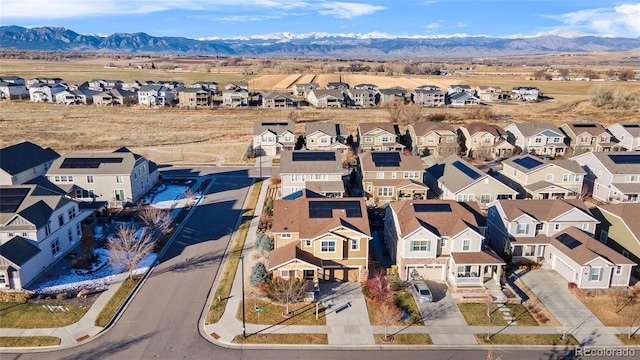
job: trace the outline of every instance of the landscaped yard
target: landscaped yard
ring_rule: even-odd
[[[88,306],[65,305],[58,306],[42,304],[32,303],[0,302],[0,328],[42,328],[63,327],[76,322],[82,318],[89,308]]]
[[[47,336],[18,337],[8,337],[2,336],[0,339],[0,347],[31,347],[50,346],[54,346],[59,345],[61,341],[60,338]]]
[[[429,345],[433,344],[431,338],[429,334],[416,333],[412,333],[402,334],[403,333],[393,335],[393,340],[390,342],[384,342],[381,340],[384,336],[384,334],[374,334],[374,339],[377,345]]]
[[[232,342],[242,344],[315,344],[324,345],[328,344],[328,339],[327,334],[252,334],[245,338],[241,335],[236,335]]]
[[[396,305],[403,311],[403,325],[424,325],[418,308],[411,294],[407,292],[398,292],[395,296]],[[376,306],[369,298],[365,297],[367,309],[371,325],[378,326],[384,326],[384,322],[379,311],[378,312]]]
[[[487,309],[487,305],[482,303],[459,303],[458,306],[468,325],[473,326],[482,326],[487,325],[487,319],[486,315]],[[517,304],[505,304],[506,307],[510,309],[511,316],[515,317],[518,326],[539,326],[538,322],[534,319],[523,305]],[[491,326],[505,326],[510,323],[504,319],[502,311],[499,310],[497,304],[493,303],[491,305]]]
[[[260,315],[259,324],[270,325],[276,324],[283,325],[326,325],[325,309],[323,305],[318,306],[319,315],[316,321],[315,314],[316,308],[315,303],[306,303],[302,302],[298,303],[290,304],[289,310],[293,311],[294,315],[290,317],[284,317],[285,306],[281,304],[275,304],[267,300],[258,300],[256,303],[257,307],[262,308]],[[245,319],[247,323],[254,324],[258,323],[258,312],[253,311],[254,305],[253,301],[245,301]],[[241,321],[241,305],[238,309],[237,318]]]
[[[579,345],[579,342],[571,335],[566,335],[566,341],[561,340],[561,334],[497,334],[492,336],[488,342],[486,339],[486,334],[475,334],[476,339],[480,345],[490,345],[488,344],[501,345]]]

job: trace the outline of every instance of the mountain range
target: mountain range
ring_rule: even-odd
[[[417,36],[400,37],[381,33],[357,34],[342,34],[314,33],[302,34],[282,33],[233,38],[211,38],[196,39],[181,37],[158,37],[143,33],[115,33],[107,36],[82,34],[60,27],[40,27],[28,28],[17,26],[0,26],[0,49],[82,52],[91,51],[226,56],[285,57],[337,58],[403,58],[407,59],[426,58],[463,58],[495,56],[536,54],[558,52],[627,51],[640,49],[640,38],[628,38],[595,36],[560,29],[556,31],[529,36],[520,35],[500,38],[479,35]]]

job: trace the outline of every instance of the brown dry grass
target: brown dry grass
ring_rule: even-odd
[[[630,322],[629,314],[624,311],[615,312],[618,310],[612,303],[612,299],[607,296],[601,296],[585,297],[578,297],[601,322],[606,326],[628,327]],[[635,321],[636,325],[639,321]]]

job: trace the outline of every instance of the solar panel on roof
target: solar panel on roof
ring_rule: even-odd
[[[595,124],[574,124],[573,127],[578,128],[594,128],[598,126]]]
[[[573,249],[583,244],[578,240],[567,234],[564,234],[567,236],[561,236],[557,238],[558,241],[570,249]]]
[[[622,126],[625,128],[639,128],[640,126],[639,124],[623,124]]]
[[[123,159],[121,158],[65,158],[59,168],[87,168],[85,169],[97,168],[103,163],[122,163]]]
[[[336,161],[336,156],[334,152],[322,151],[303,151],[301,152],[293,152],[292,157],[292,161]]]
[[[542,165],[542,162],[538,160],[531,157],[525,157],[513,160],[513,162],[527,169],[531,169],[540,165]]]
[[[0,213],[15,213],[21,204],[28,193],[30,189],[28,188],[4,188],[0,190]]]
[[[264,126],[286,126],[289,124],[285,122],[262,122],[264,123],[260,123]]]
[[[470,178],[475,180],[481,176],[481,174],[476,171],[460,161],[457,160],[452,163],[453,166],[464,173],[464,174]]]
[[[413,204],[414,210],[416,212],[421,212],[419,213],[428,212],[452,212],[450,204],[444,203],[436,203],[434,204]]]
[[[619,164],[640,164],[640,155],[636,154],[618,154],[614,155],[608,155],[609,157],[614,163]]]
[[[372,159],[376,167],[399,167],[401,159],[400,158],[400,154],[396,152],[382,152],[378,153],[371,153]]]
[[[309,201],[309,218],[332,218],[332,214],[333,210],[344,210],[348,218],[362,218],[362,213],[360,203],[359,201]]]

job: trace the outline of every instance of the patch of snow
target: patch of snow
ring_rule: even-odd
[[[145,200],[153,207],[163,209],[171,209],[183,198],[185,193],[189,188],[188,186],[180,185],[163,185],[158,188],[158,192],[151,198]]]

